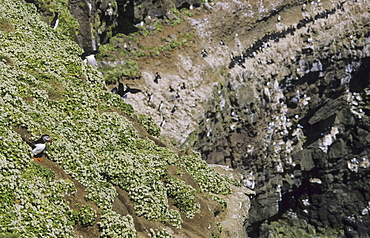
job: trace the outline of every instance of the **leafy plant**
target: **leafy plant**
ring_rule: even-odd
[[[167,194],[174,199],[174,200],[173,204],[177,207],[179,208],[180,212],[184,213],[188,218],[193,218],[195,214],[200,212],[200,206],[196,199],[195,194],[195,190],[192,186],[186,185],[184,181],[168,175],[165,179],[166,184]]]
[[[82,225],[85,226],[90,226],[95,222],[97,215],[96,211],[88,205],[86,204],[82,206],[79,213],[79,219]]]
[[[159,136],[160,134],[160,127],[156,124],[151,116],[148,116],[144,114],[140,114],[139,116],[138,114],[138,121],[141,125],[145,126],[144,127],[150,135],[155,136]]]
[[[199,208],[195,195],[197,191],[179,178],[165,178],[169,165],[175,165],[189,173],[199,185],[203,192],[229,193],[230,181],[209,168],[198,154],[179,158],[177,153],[167,148],[158,146],[152,141],[146,138],[140,138],[130,118],[138,118],[152,135],[159,135],[159,130],[150,117],[137,116],[131,105],[127,104],[118,96],[106,90],[103,77],[97,69],[83,63],[79,56],[83,51],[59,30],[53,30],[43,21],[32,4],[24,4],[17,0],[7,0],[0,5],[0,19],[7,19],[16,29],[15,33],[0,31],[0,49],[2,57],[0,61],[0,168],[0,211],[1,233],[18,234],[22,237],[74,237],[73,226],[78,222],[86,226],[92,225],[97,219],[102,237],[137,237],[132,216],[122,216],[112,211],[113,203],[117,195],[116,186],[126,191],[134,205],[136,215],[151,220],[156,220],[180,229],[182,222],[180,212],[192,218]],[[48,144],[47,156],[53,161],[59,164],[66,173],[87,189],[86,199],[94,202],[102,212],[99,220],[94,210],[90,206],[82,207],[79,212],[70,208],[64,197],[76,193],[76,187],[72,181],[57,178],[53,171],[40,164],[32,162],[29,147],[13,128],[24,128],[31,136],[30,141],[38,138],[40,134],[48,133],[53,139],[53,144]],[[135,61],[130,61],[125,58],[125,64],[115,72],[128,77],[137,77],[141,74]],[[119,57],[133,56],[126,48],[116,52]],[[66,6],[66,0],[56,0],[58,6]],[[156,235],[167,236],[165,231],[155,231]],[[170,209],[170,205],[175,205],[179,209]],[[112,44],[106,51],[114,49]]]
[[[98,224],[101,230],[102,230],[101,237],[104,238],[112,238],[119,237],[132,238],[136,238],[137,236],[132,217],[130,215],[124,216],[122,216],[118,214],[113,211],[104,211],[102,215],[101,216],[101,220]]]

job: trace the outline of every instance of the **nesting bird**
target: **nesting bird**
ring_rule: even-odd
[[[50,26],[52,29],[56,29],[58,25],[59,21],[59,14],[60,13],[56,12],[55,13],[53,20],[51,21]]]
[[[208,54],[206,50],[204,49],[202,49],[201,56],[204,58],[208,56]]]
[[[164,127],[166,120],[165,122],[165,118],[163,115],[162,120],[160,124],[160,127]]]
[[[118,86],[118,90],[115,86],[111,91],[112,93],[120,95],[123,99],[126,99],[128,94],[128,93],[135,94],[143,91],[141,90],[136,88],[132,88],[126,84],[126,89],[124,86],[121,82],[119,82]]]
[[[108,8],[106,9],[106,13],[109,17],[110,15],[110,18],[112,18],[114,11],[114,9],[111,5],[111,3],[108,3]]]
[[[147,91],[147,103],[150,103],[153,97],[153,93],[148,93]]]
[[[161,101],[158,107],[158,111],[161,111],[163,105],[163,101]]]
[[[171,92],[175,92],[175,91],[172,87],[171,85],[169,88],[170,93]]]
[[[31,147],[34,160],[37,162],[41,162],[42,160],[41,158],[46,147],[46,144],[47,142],[52,143],[52,140],[50,136],[45,134],[46,135],[41,136],[41,138],[33,142],[28,142],[24,139],[29,146]]]
[[[158,79],[161,79],[161,77],[158,72],[156,72],[154,82],[158,84]]]
[[[97,50],[86,50],[88,51],[84,51],[80,56],[83,61],[87,64],[94,65],[92,66],[97,66],[98,64],[98,63],[95,58],[95,55],[99,53],[99,51]]]
[[[177,106],[176,105],[172,108],[171,113],[173,113],[177,110]]]
[[[179,86],[181,90],[186,89],[185,82],[182,82]]]
[[[301,9],[302,11],[306,11],[307,7],[307,5],[305,4],[303,4]]]

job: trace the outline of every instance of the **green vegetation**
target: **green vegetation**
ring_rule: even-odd
[[[209,196],[213,199],[211,200],[218,201],[216,202],[220,203],[222,210],[225,210],[227,206],[227,203],[225,199],[221,197],[211,194]]]
[[[155,123],[153,118],[144,114],[139,114],[137,118],[139,123],[144,126],[144,127],[150,135],[155,136],[159,136],[160,134],[160,127],[156,124]]]
[[[118,214],[113,211],[105,211],[101,216],[101,222],[99,222],[99,226],[102,231],[101,236],[103,238],[121,237],[130,238],[135,238],[137,237],[135,228],[133,224],[133,219],[130,215],[124,216],[122,216]]]
[[[175,38],[167,37],[162,39],[163,44],[151,47],[143,47],[137,44],[141,37],[146,37],[150,35],[154,35],[163,30],[163,24],[174,25],[184,21],[184,16],[190,14],[185,14],[187,10],[181,10],[181,12],[175,8],[173,10],[176,14],[177,17],[172,21],[165,23],[161,20],[156,20],[153,24],[154,30],[147,30],[149,29],[147,25],[137,26],[139,30],[138,32],[132,33],[130,35],[118,34],[114,36],[110,36],[110,42],[99,47],[100,52],[97,56],[97,60],[108,62],[108,63],[98,69],[103,73],[106,83],[114,83],[122,77],[133,79],[140,78],[142,74],[137,63],[140,58],[148,56],[158,56],[163,52],[168,52],[174,49],[183,47],[194,38],[190,33],[185,33],[181,34]]]
[[[138,67],[136,62],[134,61],[128,61],[123,65],[119,64],[114,66],[105,66],[100,68],[99,70],[103,73],[105,81],[105,82],[110,83],[114,83],[116,82],[123,77],[133,78],[137,78],[141,77],[141,71],[139,71],[137,67]]]
[[[173,204],[177,207],[179,208],[180,212],[184,213],[188,218],[193,218],[195,214],[200,212],[200,206],[195,197],[195,192],[196,192],[194,188],[188,185],[186,185],[184,181],[173,177],[169,175],[165,178],[166,183],[166,187],[168,196],[173,198],[174,200]]]
[[[182,157],[182,164],[187,172],[193,177],[200,187],[203,192],[211,192],[217,194],[230,194],[231,192],[230,184],[231,182],[227,176],[218,174],[216,171],[209,167],[205,161],[201,160],[199,154],[195,153],[194,155],[189,155]]]
[[[99,47],[100,52],[97,56],[98,61],[115,62],[101,67],[98,69],[103,73],[105,81],[108,83],[114,83],[122,77],[133,79],[140,78],[142,74],[138,66],[137,61],[141,58],[149,55],[153,56],[157,56],[164,52],[172,51],[174,49],[183,47],[194,37],[189,33],[180,34],[176,39],[169,37],[162,39],[163,45],[158,46],[143,48],[138,47],[136,42],[138,41],[139,37],[137,33],[133,33],[132,35],[126,36],[122,34],[118,34],[112,38],[108,44],[103,45]]]
[[[303,219],[299,219],[296,215],[291,216],[289,215],[283,215],[283,217],[276,221],[271,222],[269,226],[269,237],[277,238],[290,237],[318,238],[345,237],[343,230],[335,230],[331,228],[316,230],[315,227],[307,223],[307,221]]]
[[[97,215],[96,211],[88,205],[83,205],[81,209],[80,208],[79,219],[80,221],[83,226],[90,226],[95,222]]]
[[[59,13],[59,24],[57,29],[56,30],[60,32],[66,36],[68,36],[69,39],[74,40],[75,36],[79,34],[79,26],[78,22],[71,14],[68,8],[68,0],[38,0],[37,3],[38,7],[39,7],[41,12],[45,12],[50,13],[50,18],[46,19],[45,20],[50,23],[54,17],[54,13],[57,12]]]
[[[192,17],[193,15],[189,10],[185,8],[181,9],[178,9],[174,6],[173,6],[170,11],[175,17],[171,20],[168,19],[167,18],[166,23],[170,25],[175,26],[180,24],[186,20],[185,17]]]
[[[141,216],[149,220],[159,221],[179,229],[182,223],[181,214],[192,218],[200,209],[195,196],[198,191],[180,179],[168,176],[168,165],[176,166],[183,173],[187,172],[195,179],[204,194],[208,192],[226,194],[231,192],[229,179],[217,173],[202,160],[199,154],[181,157],[167,148],[157,146],[154,142],[146,138],[141,138],[131,121],[136,119],[151,135],[159,136],[159,129],[150,117],[137,115],[131,106],[125,103],[120,97],[105,90],[104,80],[96,69],[83,63],[79,56],[83,51],[61,31],[51,29],[39,16],[35,7],[30,4],[24,4],[17,0],[0,0],[0,18],[14,26],[14,31],[0,31],[0,171],[0,227],[2,235],[12,237],[68,237],[74,237],[74,226],[78,224],[85,226],[97,225],[100,229],[102,237],[137,237],[132,215]],[[21,128],[31,135],[30,141],[38,138],[41,134],[48,133],[53,139],[53,144],[49,145],[46,153],[51,160],[58,163],[66,173],[86,188],[86,200],[97,205],[99,212],[89,206],[81,205],[79,211],[73,210],[66,201],[65,197],[76,193],[75,185],[71,180],[57,178],[52,170],[31,161],[29,147],[14,128]],[[135,214],[124,216],[112,211],[113,203],[117,195],[116,186],[126,191],[134,205]],[[171,237],[167,230],[156,231],[148,231],[152,237]],[[123,70],[123,74],[134,75]]]
[[[0,238],[18,238],[21,236],[18,234],[6,233],[2,233],[1,235],[0,233]]]

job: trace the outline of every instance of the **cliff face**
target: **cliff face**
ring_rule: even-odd
[[[99,45],[107,43],[111,37],[119,33],[129,34],[138,31],[137,25],[144,21],[148,22],[150,19],[158,18],[162,19],[172,12],[170,10],[185,8],[196,6],[200,6],[200,0],[161,0],[157,1],[133,0],[126,1],[122,0],[72,0],[74,1],[61,0],[46,2],[42,0],[26,0],[26,2],[32,3],[37,7],[39,12],[44,16],[45,21],[51,22],[55,11],[63,14],[59,17],[64,21],[67,19],[66,25],[72,25],[67,21],[71,14],[77,22],[69,31],[71,35],[79,45],[83,49],[88,52],[95,51]]]
[[[233,191],[242,191],[242,198],[249,189],[238,187],[238,180],[219,174],[202,160],[199,154],[191,150],[181,151],[158,139],[160,130],[151,117],[136,113],[131,106],[123,101],[121,97],[108,91],[101,73],[91,65],[84,63],[80,56],[83,50],[64,33],[64,25],[54,29],[45,23],[34,5],[16,0],[2,0],[0,4],[0,190],[0,236],[12,237],[208,237],[220,235],[220,225],[214,216],[224,214],[226,201]],[[41,162],[32,159],[28,142],[36,141],[43,133],[51,136],[53,143],[48,145]],[[243,197],[239,202],[248,203]]]
[[[259,28],[249,30],[248,34],[256,36],[252,46],[244,43],[239,52],[234,55],[229,65],[230,73],[216,88],[215,99],[210,102],[202,122],[197,146],[208,163],[220,163],[240,168],[246,177],[246,185],[256,190],[256,197],[252,199],[251,209],[249,215],[249,235],[253,237],[266,237],[281,232],[286,235],[292,235],[291,231],[284,230],[284,219],[290,225],[300,228],[310,234],[321,227],[329,227],[341,230],[348,237],[366,237],[370,236],[369,223],[369,172],[370,168],[368,143],[369,127],[369,85],[370,61],[369,4],[363,1],[350,1],[332,4],[325,2],[308,4],[302,11],[302,5],[289,7],[279,12],[277,16],[260,23],[259,27],[269,29],[260,35]],[[303,226],[298,220],[302,218],[309,222]],[[281,225],[271,222],[282,217]],[[274,28],[267,27],[274,20]]]

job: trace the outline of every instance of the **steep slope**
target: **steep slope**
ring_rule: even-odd
[[[124,103],[120,97],[107,91],[100,73],[80,59],[81,49],[64,35],[52,29],[42,21],[33,5],[14,0],[1,0],[0,5],[0,136],[0,187],[0,233],[22,237],[71,237],[75,236],[90,237],[169,237],[173,236],[188,237],[208,237],[220,234],[219,226],[215,223],[214,215],[220,213],[225,200],[215,194],[229,194],[238,182],[215,172],[196,154],[189,151],[185,154],[171,149],[155,137],[159,135],[159,130],[150,117],[136,114],[130,105]],[[28,145],[21,139],[32,140],[46,133],[53,137],[53,144],[49,145],[43,162],[39,164],[32,161]]]
[[[369,1],[352,1],[338,2],[321,1],[294,6],[290,6],[263,20],[246,35],[239,34],[238,38],[242,47],[227,64],[230,68],[229,76],[217,85],[215,96],[209,103],[205,118],[201,121],[197,146],[209,163],[220,163],[240,168],[247,180],[246,185],[255,189],[256,197],[252,199],[248,223],[248,229],[250,237],[344,237],[369,237],[369,153],[368,147],[369,93],[370,74],[369,65],[370,48]]]

